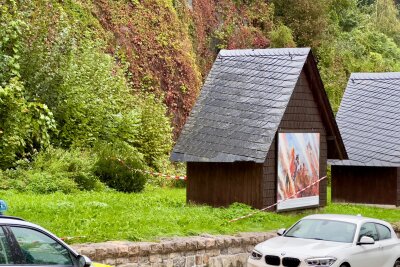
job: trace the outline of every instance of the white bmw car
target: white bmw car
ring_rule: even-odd
[[[303,218],[287,230],[282,229],[277,232],[279,236],[268,240],[257,245],[252,252],[248,260],[248,267],[263,266],[312,267],[320,266],[343,267],[400,267],[400,241],[397,237],[391,225],[383,221],[359,216],[337,215],[313,215]]]

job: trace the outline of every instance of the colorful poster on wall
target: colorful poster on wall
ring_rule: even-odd
[[[319,179],[320,140],[320,133],[279,133],[278,138],[278,164],[277,201],[288,199],[279,203],[277,207],[278,210],[284,210],[312,206],[319,205],[319,185],[317,184],[293,197],[294,194],[302,190]]]

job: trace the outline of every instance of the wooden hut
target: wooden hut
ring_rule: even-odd
[[[332,162],[332,197],[334,201],[341,201],[357,203],[400,205],[400,73],[353,73],[350,78],[337,115],[337,122],[349,155],[349,160]]]
[[[237,201],[258,208],[265,207],[285,198],[326,174],[327,159],[346,159],[347,155],[313,56],[309,48],[292,49],[221,50],[206,80],[200,95],[178,139],[171,156],[172,161],[187,162],[187,201],[215,206],[227,206]],[[297,196],[294,200],[283,202],[278,206],[278,210],[320,206],[326,205],[326,179],[320,184]],[[300,141],[292,143],[293,139]]]

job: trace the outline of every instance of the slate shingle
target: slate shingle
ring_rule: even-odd
[[[400,73],[353,73],[350,78],[336,118],[349,158],[349,160],[338,161],[334,160],[330,162],[333,165],[355,166],[400,167]]]
[[[304,65],[310,52],[309,48],[287,49],[237,50],[221,50],[206,80],[200,95],[185,126],[184,127],[171,155],[172,161],[197,162],[222,162],[251,161],[260,163],[264,161]]]

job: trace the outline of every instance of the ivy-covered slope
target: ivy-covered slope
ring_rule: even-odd
[[[81,5],[87,8],[109,35],[107,51],[129,64],[130,76],[133,90],[146,90],[163,94],[164,100],[173,119],[176,135],[183,125],[194,103],[202,84],[220,48],[221,49],[312,46],[319,61],[319,67],[334,110],[338,108],[349,74],[356,71],[395,71],[400,70],[399,60],[400,26],[396,4],[393,0],[322,0],[318,1],[306,0],[168,0],[134,0],[102,1],[76,0]]]
[[[94,1],[89,6],[88,1],[80,3],[90,10],[93,15],[109,35],[107,51],[115,55],[120,60],[129,64],[130,77],[133,90],[156,92],[164,96],[164,100],[168,107],[176,134],[181,129],[193,105],[201,87],[202,81],[207,74],[220,48],[244,48],[249,47],[264,48],[269,46],[268,34],[272,29],[272,14],[271,6],[262,1],[255,1],[251,3],[236,3],[230,0],[218,1],[202,0],[190,2],[185,0],[107,1]]]

